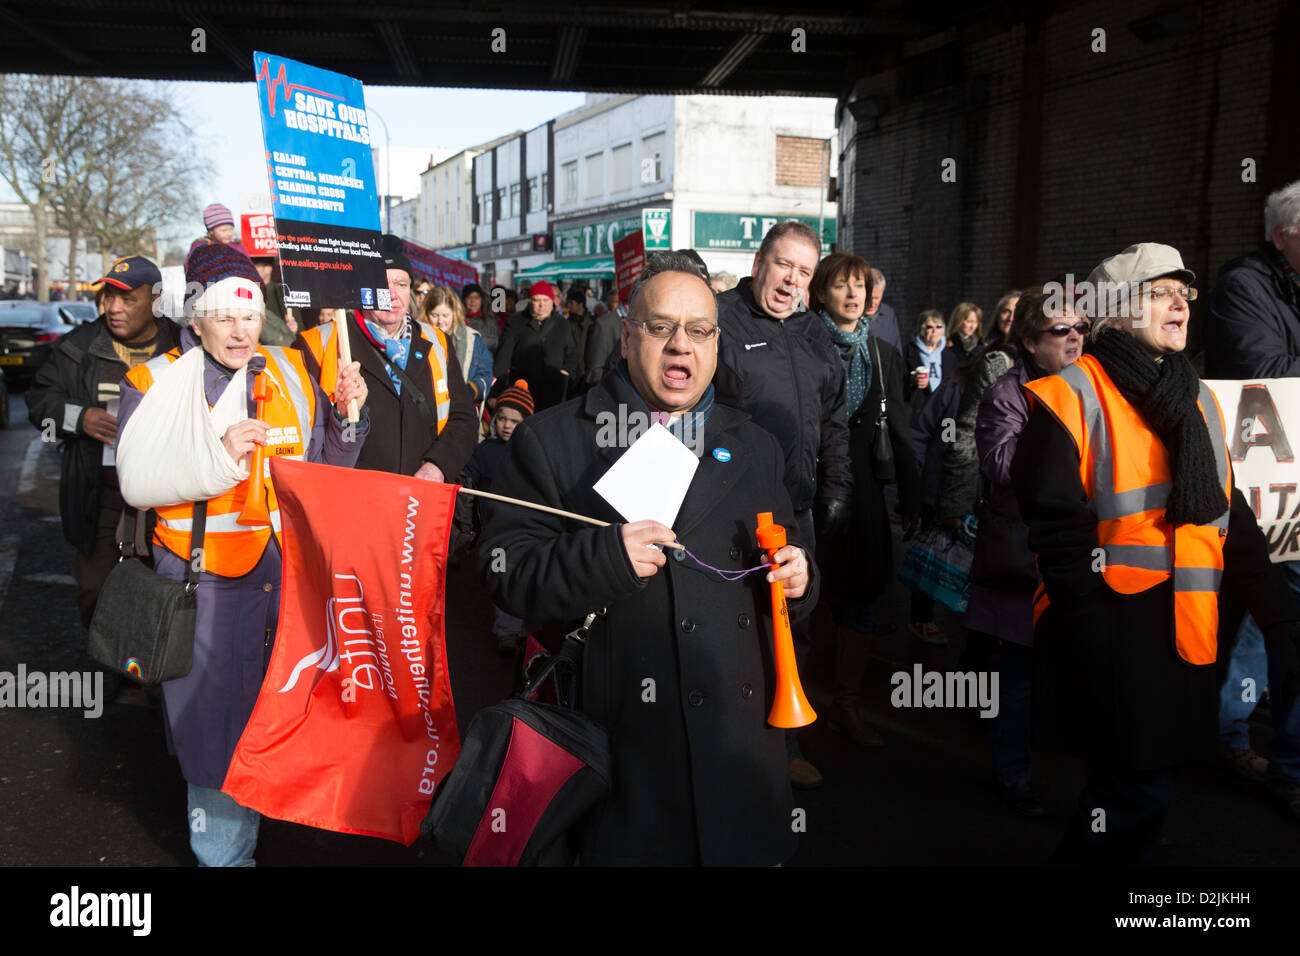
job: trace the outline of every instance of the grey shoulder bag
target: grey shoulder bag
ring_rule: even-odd
[[[119,545],[121,556],[101,589],[90,628],[89,656],[107,668],[144,685],[154,685],[188,675],[192,667],[199,578],[198,564],[205,533],[207,501],[194,505],[191,541],[191,556],[184,583],[171,581],[148,567],[134,552],[136,515],[125,541]]]

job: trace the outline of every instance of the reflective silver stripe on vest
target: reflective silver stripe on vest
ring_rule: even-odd
[[[437,418],[439,422],[446,420],[450,411],[450,396],[449,383],[445,381],[448,377],[448,362],[446,352],[442,346],[438,330],[429,323],[419,322],[419,326],[430,344],[430,358],[436,358],[445,383],[445,398],[434,396],[437,403]],[[432,375],[436,383],[437,373]]]
[[[1203,567],[1175,567],[1174,572],[1174,590],[1184,592],[1219,592],[1223,573],[1222,569]]]
[[[239,512],[232,512],[220,515],[208,515],[204,532],[229,533],[256,531],[260,527],[238,524]],[[170,530],[180,532],[190,532],[192,528],[192,518],[165,519],[159,516],[158,523]],[[276,531],[280,531],[280,517],[278,509],[270,512],[271,525]]]
[[[152,358],[144,363],[144,367],[148,370],[155,381],[165,372],[172,362],[167,356],[165,352]]]
[[[1087,374],[1074,363],[1057,373],[1074,389],[1083,404],[1085,421],[1088,431],[1088,440],[1094,461],[1104,465],[1094,470],[1094,490],[1093,507],[1099,521],[1110,520],[1165,507],[1172,484],[1164,482],[1115,493],[1113,479],[1113,464],[1107,423],[1098,397]]]
[[[1199,381],[1199,398],[1207,424],[1207,428],[1214,451],[1216,466],[1220,489],[1227,486],[1228,466],[1225,437],[1220,426],[1217,403],[1211,391],[1204,381]],[[1224,529],[1228,527],[1230,509],[1226,510],[1210,524]]]
[[[1165,572],[1172,570],[1170,549],[1164,546],[1132,545],[1109,545],[1104,548],[1108,565],[1116,565]]]
[[[1058,373],[1080,398],[1088,431],[1088,443],[1095,463],[1093,507],[1099,521],[1120,518],[1165,507],[1172,483],[1164,482],[1118,493],[1114,491],[1113,462],[1107,424],[1099,399],[1088,375],[1073,363]],[[1137,545],[1111,545],[1104,548],[1108,564],[1173,573],[1175,591],[1202,592],[1219,590],[1223,572],[1219,569],[1196,567],[1173,567],[1173,547]],[[1215,456],[1220,487],[1226,485],[1228,474],[1226,442],[1217,412],[1218,407],[1209,388],[1200,381],[1200,400]],[[1226,510],[1211,525],[1226,529],[1230,512]]]
[[[312,432],[311,407],[307,396],[303,389],[297,370],[287,358],[280,347],[264,346],[264,350],[273,360],[294,407],[299,423],[303,453],[298,455],[278,456],[294,460],[305,460]]]

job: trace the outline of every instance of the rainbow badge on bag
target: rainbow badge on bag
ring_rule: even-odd
[[[123,668],[124,673],[141,681],[145,681],[145,673],[144,668],[139,659],[133,657],[126,660]]]

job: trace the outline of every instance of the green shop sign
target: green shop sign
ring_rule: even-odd
[[[642,215],[638,210],[634,215],[577,226],[556,229],[554,235],[554,253],[557,260],[588,257],[613,256],[613,244],[627,235],[642,230]]]
[[[763,237],[772,226],[781,221],[793,219],[806,224],[816,233],[819,220],[815,217],[749,213],[727,213],[695,211],[693,215],[693,247],[699,250],[734,251],[751,252],[759,249]],[[837,223],[834,215],[828,215],[821,220],[822,252],[829,252],[836,239]]]

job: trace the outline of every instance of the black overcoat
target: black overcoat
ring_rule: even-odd
[[[465,467],[478,441],[478,417],[473,395],[466,383],[453,349],[448,341],[446,379],[450,402],[447,422],[440,433],[430,427],[407,388],[400,394],[374,341],[359,325],[357,312],[349,309],[347,323],[352,359],[360,363],[360,371],[368,391],[366,403],[371,421],[370,432],[354,467],[411,476],[427,461],[439,466],[447,481],[455,481]],[[421,390],[430,409],[436,414],[436,397],[433,393],[430,364],[430,346],[418,324],[412,329],[412,346],[404,372]],[[314,378],[319,379],[319,369],[300,336],[293,345],[301,350]],[[338,348],[331,334],[327,348]]]
[[[1179,657],[1174,643],[1172,582],[1167,582],[1131,596],[1114,592],[1094,568],[1098,543],[1095,518],[1080,481],[1078,452],[1071,436],[1040,404],[1033,407],[1012,463],[1012,482],[1051,605],[1034,628],[1034,728],[1040,744],[1114,767],[1145,770],[1163,769],[1215,755],[1218,742],[1218,677],[1214,665],[1191,666]],[[1297,616],[1282,570],[1269,563],[1266,541],[1240,491],[1234,485],[1224,555],[1224,571],[1220,594],[1237,596],[1264,630]],[[1219,650],[1222,656],[1228,637],[1220,627]]]
[[[900,355],[885,340],[875,340],[871,357],[879,359],[863,402],[849,419],[849,446],[853,480],[851,523],[844,533],[820,545],[827,595],[833,607],[845,599],[856,603],[879,596],[893,580],[891,528],[882,483],[874,476],[873,457],[882,388],[886,399],[886,420],[893,455],[900,513],[907,516],[919,512],[921,497],[920,477],[909,435],[910,410],[904,399],[906,375]]]
[[[588,636],[583,670],[583,708],[610,731],[613,775],[612,794],[587,818],[580,852],[582,862],[597,865],[763,865],[784,862],[796,848],[784,732],[766,725],[774,686],[769,587],[762,572],[730,584],[676,551],[650,579],[637,579],[621,539],[621,518],[591,487],[625,450],[598,446],[598,416],[645,407],[631,387],[612,374],[584,396],[528,418],[516,428],[494,480],[493,491],[613,522],[606,528],[488,501],[479,555],[480,577],[493,598],[551,641],[595,609],[608,608]],[[755,514],[770,510],[798,544],[793,510],[783,485],[784,463],[777,441],[737,409],[715,404],[704,432],[704,451],[673,530],[700,560],[724,569],[751,568],[762,561],[754,540]],[[810,559],[811,583],[804,598],[789,605],[795,620],[816,604],[818,575]]]
[[[30,423],[43,430],[46,419],[52,420],[63,443],[61,456],[60,509],[64,538],[87,556],[94,551],[101,496],[101,467],[104,444],[86,434],[83,427],[85,412],[89,407],[104,408],[99,401],[100,362],[114,368],[117,379],[129,370],[114,350],[103,313],[94,322],[69,332],[58,339],[26,395]],[[159,355],[179,345],[181,328],[168,318],[158,316],[154,355]],[[77,409],[74,415],[67,414],[70,406]]]
[[[517,313],[509,318],[494,361],[494,374],[498,380],[512,385],[519,378],[525,379],[538,411],[548,408],[563,401],[569,391],[576,393],[581,387],[578,355],[568,320],[556,309],[538,328],[529,312]]]

